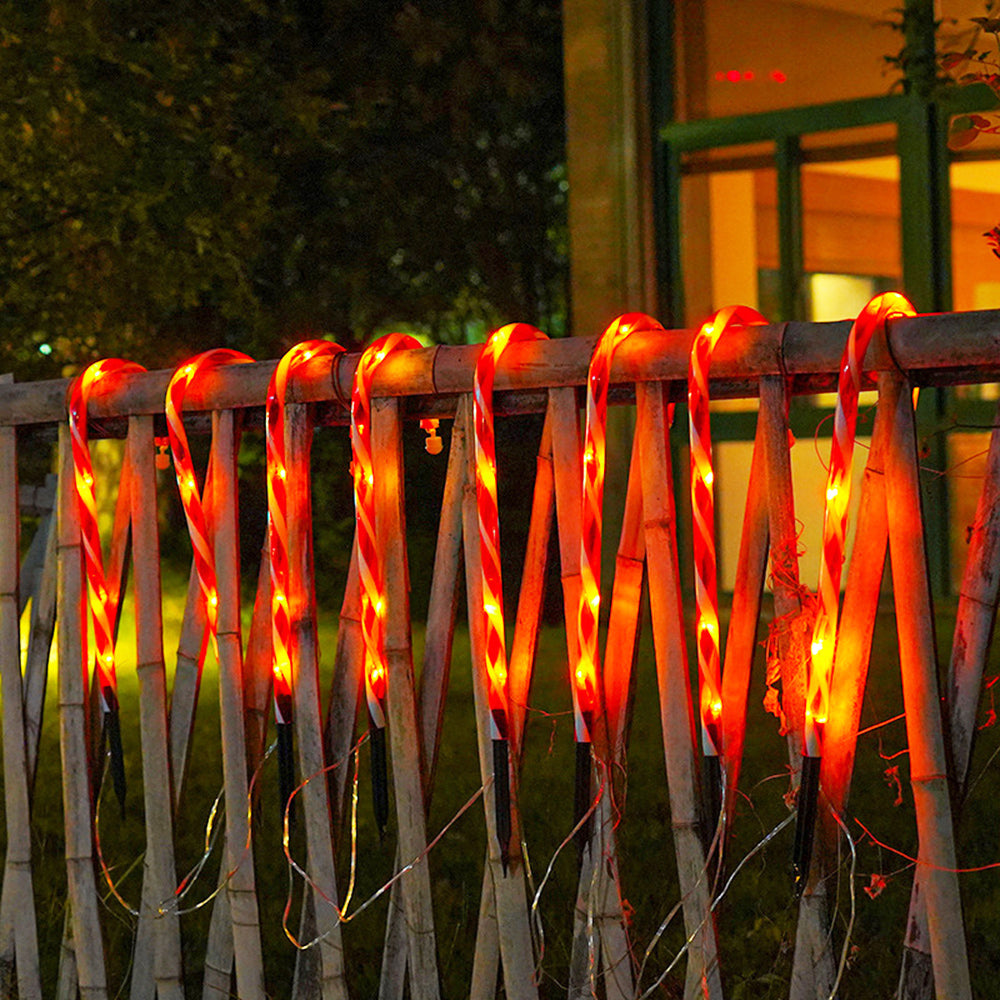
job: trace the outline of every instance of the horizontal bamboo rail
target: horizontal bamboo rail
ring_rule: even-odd
[[[1000,372],[1000,313],[993,310],[895,319],[889,323],[887,345],[872,345],[865,360],[866,381],[871,388],[877,373],[901,368],[914,384],[943,386],[994,381]],[[847,321],[824,323],[793,322],[747,328],[737,337],[722,338],[712,358],[711,395],[713,399],[757,396],[757,379],[769,375],[785,376],[794,395],[835,389],[841,353],[851,324]],[[372,395],[409,397],[407,417],[454,414],[458,397],[471,391],[479,346],[437,346],[392,353],[380,364],[373,380]],[[583,386],[596,337],[579,337],[509,344],[496,375],[497,413],[544,411],[549,387]],[[635,332],[617,349],[611,368],[612,383],[685,382],[694,332],[679,330],[658,334]],[[262,407],[275,361],[225,367],[192,385],[186,396],[185,411]],[[93,388],[88,409],[93,420],[162,412],[170,370],[126,375]],[[67,379],[0,385],[0,426],[57,423],[66,418]],[[308,370],[288,387],[288,402],[335,402],[346,406],[359,353],[336,357],[330,375]],[[680,398],[679,387],[671,398]]]

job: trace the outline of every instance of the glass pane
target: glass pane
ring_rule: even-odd
[[[682,265],[684,276],[686,326],[698,325],[717,308],[737,304],[759,308],[758,279],[762,268],[777,268],[776,178],[774,169],[705,170],[700,164],[696,173],[687,173],[682,180],[681,201]],[[744,151],[725,150],[731,162]]]
[[[953,284],[953,306],[956,311],[1000,308],[1000,260],[993,253],[985,233],[1000,224],[1000,158],[952,163],[950,173],[952,224]],[[981,148],[978,140],[973,148]]]
[[[885,24],[893,15],[889,7],[860,0],[793,2],[778,0],[709,0],[701,4],[677,5],[678,66],[681,70],[681,104],[686,118],[726,116],[861,97],[889,94],[894,79],[886,73],[885,56],[897,54],[902,46],[902,35]]]

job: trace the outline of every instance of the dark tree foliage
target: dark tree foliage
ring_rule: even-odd
[[[559,4],[552,0],[416,0],[221,0],[213,5],[187,0],[106,0],[99,2],[0,0],[0,367],[21,379],[53,375],[97,357],[117,354],[160,368],[207,346],[236,345],[259,357],[275,357],[303,335],[326,331],[345,343],[366,341],[374,331],[402,324],[444,341],[464,339],[502,321],[525,320],[559,331],[565,311],[565,197]]]

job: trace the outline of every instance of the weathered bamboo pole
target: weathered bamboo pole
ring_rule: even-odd
[[[611,793],[605,772],[597,777],[604,785],[604,792],[590,824],[590,840],[582,858],[574,917],[574,935],[570,969],[569,996],[588,996],[594,989],[593,972],[597,967],[598,949],[605,968],[616,971],[614,977],[604,985],[613,991],[626,981],[626,970],[630,973],[630,958],[618,880],[618,869],[610,797]],[[557,388],[550,393],[550,415],[552,423],[554,478],[561,571],[565,614],[567,623],[576,621],[581,586],[580,563],[582,468],[579,419],[575,389]],[[603,713],[594,720],[593,743],[596,755],[606,770],[610,766],[610,757],[606,719]],[[576,630],[570,626],[566,630],[569,663],[576,663],[578,656],[578,640]],[[598,939],[593,938],[591,927],[596,928]]]
[[[971,998],[971,989],[958,880],[937,671],[933,615],[926,560],[920,500],[916,433],[909,381],[896,373],[880,377],[880,389],[894,404],[893,427],[886,453],[886,497],[889,516],[889,538],[911,773],[926,907],[936,992],[940,998]]]
[[[331,805],[333,831],[339,831],[343,828],[350,753],[354,742],[358,711],[361,700],[364,680],[364,654],[360,620],[360,589],[358,567],[357,541],[355,536],[338,624],[336,653],[325,725],[326,758],[334,766],[330,773]]]
[[[1000,557],[1000,432],[995,424],[991,438],[983,486],[972,527],[966,564],[960,591],[947,682],[947,704],[950,723],[951,759],[959,806],[964,797],[983,675],[996,615],[1000,580],[995,568]],[[903,1000],[920,1000],[931,995],[930,956],[927,916],[921,874],[919,870],[912,889],[900,982],[900,994]]]
[[[171,899],[176,883],[173,837],[172,792],[169,765],[165,667],[162,642],[162,622],[153,425],[151,416],[130,417],[131,491],[130,501],[135,573],[136,666],[139,688],[140,733],[142,745],[144,807],[146,834],[141,920],[152,922],[153,962],[149,970],[158,1000],[176,1000],[183,997],[179,917],[174,913],[160,911],[161,906]],[[134,983],[141,980],[144,972],[136,963],[133,975]]]
[[[766,405],[762,398],[753,449],[734,585],[730,619],[725,648],[722,675],[722,703],[723,761],[725,777],[724,802],[727,834],[735,815],[736,798],[745,742],[748,697],[759,622],[762,590],[767,568],[769,533],[768,483],[764,441],[766,419],[763,415]]]
[[[472,651],[472,674],[480,768],[485,791],[483,798],[487,837],[487,873],[493,902],[492,911],[484,913],[485,901],[481,901],[480,915],[485,918],[486,935],[478,940],[473,980],[478,996],[493,996],[496,992],[496,969],[495,946],[499,949],[505,990],[508,995],[527,998],[537,997],[523,859],[520,848],[520,825],[516,786],[512,787],[510,807],[511,835],[506,872],[501,856],[497,835],[494,800],[492,743],[489,725],[489,705],[483,666],[486,661],[486,639],[481,610],[483,602],[481,551],[479,543],[479,515],[476,492],[476,457],[474,448],[466,447],[466,484],[463,507],[465,570],[469,631]],[[465,400],[462,410],[467,428],[472,426],[472,396]],[[495,921],[495,936],[490,928],[492,915]],[[486,972],[492,968],[492,982]]]
[[[661,718],[675,848],[687,938],[691,941],[684,995],[687,1000],[699,997],[722,998],[722,989],[706,865],[699,824],[694,721],[679,578],[675,515],[668,436],[666,386],[654,383],[637,386],[638,421],[636,434],[641,452],[646,547],[655,654],[660,695]]]
[[[58,538],[57,519],[54,512],[44,521],[46,536],[45,552],[42,570],[32,600],[23,684],[24,698],[27,767],[29,786],[29,794],[33,794],[48,678],[48,669],[55,628],[58,567]]]
[[[298,796],[302,803],[307,841],[308,870],[315,887],[309,886],[305,892],[313,899],[316,933],[324,937],[318,948],[321,961],[319,994],[326,1000],[347,999],[339,914],[335,906],[338,899],[327,782],[324,775],[325,761],[321,718],[312,532],[311,479],[309,461],[312,431],[306,404],[289,404],[285,412],[285,441],[288,508],[289,612],[293,649],[293,680],[294,714],[300,781],[308,781]]]
[[[536,475],[515,625],[509,661],[508,692],[512,803],[518,803],[520,771],[523,758],[523,742],[544,591],[549,542],[554,510],[554,477],[553,472],[551,418],[547,412],[536,461]],[[481,893],[470,999],[491,998],[495,995],[500,958],[499,936],[493,878],[490,866],[488,842]],[[459,410],[461,420],[469,414],[468,408]],[[474,491],[474,482],[467,489]],[[515,821],[512,813],[512,832]]]
[[[417,1000],[439,997],[439,986],[429,866],[425,853],[427,845],[420,739],[417,717],[410,633],[409,582],[405,532],[403,458],[399,402],[393,398],[372,401],[373,450],[378,462],[375,491],[378,536],[384,540],[384,575],[386,590],[385,648],[388,679],[387,704],[399,848],[405,863],[414,865],[404,878],[402,897],[408,928],[408,960],[410,996]]]
[[[16,431],[12,428],[0,429],[0,503],[6,515],[0,520],[0,691],[3,705],[3,761],[6,840],[3,881],[3,934],[0,940],[0,990],[5,995],[13,995],[15,979],[18,998],[41,998],[41,989],[31,853],[30,805],[20,645],[19,566],[20,517],[18,499],[17,454]]]
[[[434,786],[445,699],[450,673],[453,637],[458,605],[462,534],[462,498],[465,480],[467,429],[461,411],[453,423],[432,575],[425,634],[424,656],[420,676],[418,714],[425,773],[425,804],[429,808]],[[401,886],[399,881],[393,883],[387,916],[379,990],[381,1000],[403,1000],[406,976],[406,930],[401,898]],[[397,850],[396,867],[402,862]]]
[[[729,343],[721,342],[712,356],[711,398],[754,395],[760,375],[789,375],[794,394],[833,389],[851,321],[825,323],[792,322],[754,327]],[[1000,310],[896,318],[887,325],[890,350],[870,359],[869,372],[890,371],[896,362],[922,384],[945,385],[993,381],[1000,369]],[[372,396],[412,396],[429,398],[415,401],[409,415],[452,413],[456,395],[471,392],[479,345],[438,347],[401,352],[385,359],[373,381]],[[527,393],[522,400],[513,395],[503,402],[507,407],[543,409],[546,399],[538,391],[552,387],[584,385],[596,336],[579,336],[511,345],[493,386],[498,394],[511,390]],[[676,398],[681,398],[694,331],[677,330],[665,337],[660,333],[634,333],[617,349],[611,371],[611,382],[677,381]],[[189,411],[263,406],[275,361],[230,366],[190,387],[185,408]],[[89,411],[99,418],[161,412],[171,371],[127,375],[94,388]],[[13,384],[0,390],[0,425],[57,423],[64,417],[68,379]],[[327,372],[305,373],[289,391],[289,401],[306,402],[349,398],[358,355],[350,354],[334,367],[335,389]]]
[[[252,848],[247,810],[248,791],[242,681],[242,645],[241,641],[236,464],[238,442],[233,411],[225,411],[213,414],[213,448],[216,458],[213,477],[214,549],[218,589],[217,645],[219,665],[220,715],[226,811],[226,864],[231,874],[226,887],[231,917],[238,994],[245,1000],[264,1000],[264,984],[261,943]]]
[[[244,663],[243,688],[248,776],[253,776],[262,761],[267,739],[267,731],[273,674],[271,667],[272,646],[271,629],[271,587],[268,549],[266,544],[262,547],[258,577]]]
[[[75,514],[72,487],[74,468],[69,427],[64,423],[59,430],[59,579],[58,583],[60,739],[68,894],[71,909],[76,973],[80,996],[86,1000],[103,1000],[107,995],[104,955],[98,911],[98,899],[94,863],[87,726],[84,595],[80,529]]]

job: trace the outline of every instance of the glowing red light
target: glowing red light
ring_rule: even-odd
[[[785,73],[779,70],[772,70],[770,74],[771,80],[778,83],[784,83],[787,81],[787,77]]]
[[[743,72],[743,80],[747,81],[751,81],[754,79],[755,75],[753,70],[748,70]]]
[[[741,75],[740,71],[736,70],[730,70],[726,75],[727,79],[731,82],[737,82],[741,79]]]

